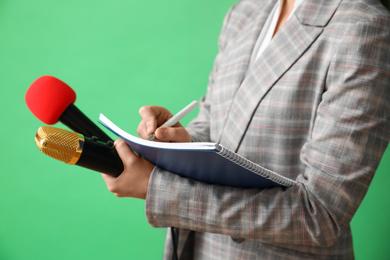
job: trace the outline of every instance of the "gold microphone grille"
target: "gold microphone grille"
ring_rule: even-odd
[[[45,154],[53,158],[64,162],[70,164],[75,164],[80,156],[79,141],[79,137],[78,133],[65,130],[57,128],[47,126],[43,126],[38,129],[35,137],[35,141],[39,149]]]

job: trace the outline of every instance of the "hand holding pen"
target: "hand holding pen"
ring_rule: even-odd
[[[169,142],[190,142],[191,138],[188,133],[185,129],[179,122],[181,119],[195,108],[197,107],[199,101],[194,101],[187,106],[175,115],[174,116],[166,109],[162,107],[154,106],[145,106],[141,108],[139,112],[142,118],[142,119],[138,127],[137,131],[141,138],[151,140],[155,138],[160,141]]]

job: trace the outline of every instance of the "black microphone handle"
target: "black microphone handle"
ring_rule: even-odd
[[[93,138],[89,138],[84,135],[84,147],[81,147],[82,151],[81,155],[79,159],[76,163],[76,165],[80,166],[96,171],[108,174],[115,177],[119,176],[123,171],[124,167],[121,159],[112,143],[111,144],[102,142]]]
[[[74,104],[70,104],[63,113],[58,120],[67,126],[74,131],[82,134],[88,137],[96,136],[101,142],[114,141],[105,133],[94,123],[77,108]]]

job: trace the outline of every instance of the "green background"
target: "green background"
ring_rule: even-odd
[[[0,0],[0,114],[1,118],[0,195],[0,260],[99,259],[161,259],[166,230],[152,228],[147,222],[144,212],[144,200],[117,198],[109,192],[99,174],[82,168],[65,164],[43,155],[35,145],[34,138],[36,132],[43,124],[30,113],[24,102],[24,95],[30,84],[40,75],[53,75],[68,83],[77,93],[76,105],[94,121],[101,112],[134,135],[139,121],[138,110],[141,106],[153,104],[167,107],[174,113],[194,99],[199,99],[205,92],[209,74],[217,49],[217,39],[225,13],[236,0],[164,1],[159,0],[143,1],[126,0],[106,1]],[[388,188],[389,152],[386,153],[369,191],[353,222],[356,259],[389,259],[390,204]],[[182,121],[186,124],[196,111]],[[61,123],[55,127],[65,128]]]

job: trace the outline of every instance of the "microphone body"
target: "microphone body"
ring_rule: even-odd
[[[65,110],[60,116],[59,121],[74,131],[79,133],[85,136],[90,137],[94,136],[103,142],[114,141],[95,124],[83,113],[72,103]]]
[[[72,165],[76,165],[96,171],[108,174],[115,177],[119,176],[123,171],[123,163],[112,143],[108,142],[107,143],[99,141],[96,137],[89,138],[81,134],[61,129],[48,126],[44,126],[39,128],[35,137],[35,141],[39,149],[45,154],[53,158]]]
[[[76,92],[64,82],[52,76],[46,76],[48,75],[40,77],[33,82],[27,91],[25,97],[26,104],[30,110],[38,119],[47,124],[52,125],[60,121],[74,131],[82,134],[88,137],[96,136],[101,141],[105,142],[113,140],[106,134],[74,105],[76,98]]]

